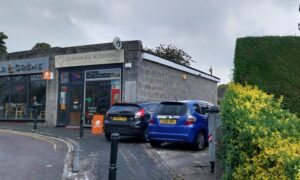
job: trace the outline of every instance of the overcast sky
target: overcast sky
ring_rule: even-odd
[[[300,23],[299,0],[189,0],[83,0],[1,0],[0,13],[0,32],[4,32],[8,37],[6,41],[8,52],[22,51],[31,49],[36,42],[47,42],[52,46],[64,47],[100,43],[111,42],[113,38],[117,36],[124,40],[141,40],[144,47],[153,48],[160,44],[172,44],[186,51],[196,62],[191,66],[207,73],[211,65],[213,69],[213,74],[221,78],[221,83],[230,82],[232,75],[234,50],[236,38],[245,36],[284,35],[299,35],[297,24]]]

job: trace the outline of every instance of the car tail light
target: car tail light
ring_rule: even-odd
[[[149,120],[149,124],[154,124],[154,120],[152,118]]]
[[[191,115],[190,114],[185,122],[185,125],[192,125],[196,120],[197,119],[193,116]]]
[[[143,108],[141,109],[137,112],[136,111],[135,118],[140,118],[144,116],[145,114],[145,110]]]

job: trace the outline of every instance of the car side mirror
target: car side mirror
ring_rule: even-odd
[[[209,109],[207,108],[209,107],[201,107],[201,111],[203,114],[207,114]]]

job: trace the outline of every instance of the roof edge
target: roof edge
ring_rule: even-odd
[[[143,52],[142,55],[142,59],[143,59],[154,62],[179,70],[189,73],[194,75],[199,76],[206,79],[211,80],[218,83],[220,82],[220,78],[219,78],[215,76],[210,75],[197,69],[182,65],[175,63],[160,57],[149,53],[147,52]]]

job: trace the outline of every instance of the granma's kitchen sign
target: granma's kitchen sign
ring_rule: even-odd
[[[0,76],[13,75],[22,74],[26,74],[41,73],[44,71],[49,69],[49,59],[48,57],[45,57],[41,58],[36,58],[19,60],[15,60],[0,62]]]

